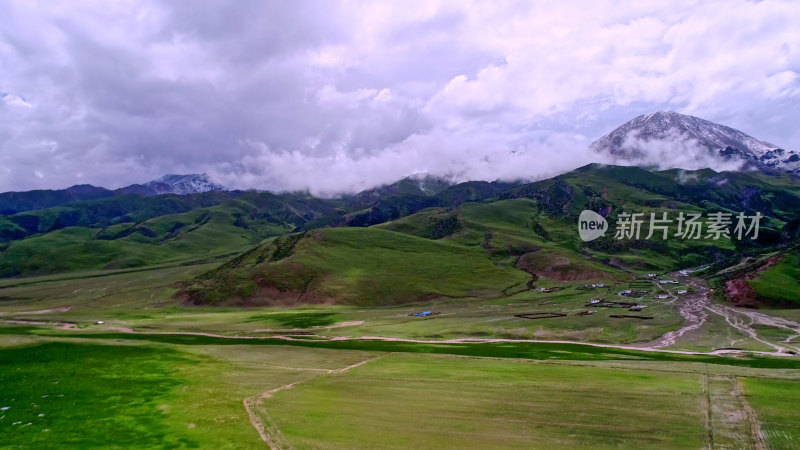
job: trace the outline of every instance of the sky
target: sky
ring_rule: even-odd
[[[587,147],[593,140],[637,115],[659,110],[671,110],[719,122],[788,149],[800,149],[800,1],[458,1],[209,0],[197,1],[0,1],[0,191],[58,188],[87,183],[113,188],[154,179],[166,173],[206,173],[226,187],[274,190],[307,190],[319,196],[353,192],[418,173],[440,175],[459,181],[549,177],[599,159]]]

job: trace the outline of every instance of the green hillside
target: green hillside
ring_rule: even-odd
[[[769,303],[774,303],[796,307],[800,302],[800,252],[794,251],[780,256],[778,262],[762,270],[756,270],[754,278],[748,281],[749,285],[755,290],[758,300]]]
[[[0,218],[0,229],[12,229],[18,223],[28,226],[29,236],[0,243],[0,277],[40,275],[79,270],[110,269],[137,267],[176,262],[190,262],[239,253],[269,237],[285,234],[307,222],[330,212],[341,205],[341,201],[315,198],[305,194],[236,193],[210,192],[199,195],[147,197],[129,196],[83,203],[31,212]]]
[[[480,247],[470,247],[451,242],[430,240],[401,233],[373,228],[331,228],[286,236],[261,245],[202,277],[185,292],[194,303],[217,304],[235,300],[250,304],[295,303],[322,303],[335,302],[366,305],[382,305],[402,303],[436,297],[458,297],[482,295],[498,295],[505,289],[524,286],[530,277],[523,272],[491,263]]]

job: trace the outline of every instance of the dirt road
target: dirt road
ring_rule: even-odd
[[[284,390],[290,389],[299,384],[327,375],[341,373],[348,371],[379,358],[381,356],[376,356],[342,368],[336,369],[308,369],[324,373],[290,383],[255,395],[244,399],[243,402],[244,407],[248,414],[251,423],[258,433],[261,439],[273,450],[281,449],[280,440],[275,435],[277,430],[273,430],[270,434],[270,429],[275,427],[269,426],[262,421],[260,416],[256,413],[258,406],[264,405],[262,400],[270,397],[277,392]],[[262,411],[265,416],[269,419],[266,411]]]

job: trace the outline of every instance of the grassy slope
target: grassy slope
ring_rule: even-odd
[[[265,238],[284,234],[313,219],[337,211],[344,201],[336,199],[320,199],[297,193],[274,194],[236,191],[232,192],[212,192],[185,196],[169,195],[144,198],[132,195],[28,212],[12,216],[0,216],[0,277],[41,275],[80,270],[109,269],[146,266],[170,262],[204,260],[214,256],[235,254],[259,243]],[[13,230],[25,232],[16,237]]]
[[[755,279],[747,281],[755,289],[761,299],[768,301],[775,301],[784,304],[791,304],[800,305],[800,253],[788,253],[780,262],[759,273]]]
[[[524,279],[511,268],[517,267],[553,280],[624,280],[635,274],[696,266],[716,258],[737,256],[742,249],[730,241],[662,239],[620,242],[609,232],[605,238],[586,244],[579,241],[575,228],[578,213],[585,208],[610,209],[611,223],[621,211],[668,213],[723,210],[740,207],[742,190],[754,185],[764,194],[749,199],[777,217],[786,212],[780,210],[798,199],[782,178],[776,186],[746,174],[719,174],[709,171],[686,173],[678,171],[650,172],[637,168],[588,166],[557,178],[513,188],[501,195],[505,200],[463,204],[453,208],[433,208],[375,227],[428,239],[402,239],[396,234],[360,229],[314,232],[328,237],[316,247],[305,238],[290,258],[252,268],[253,264],[218,272],[221,278],[202,295],[202,302],[219,303],[238,296],[266,295],[265,287],[277,287],[284,301],[297,300],[315,302],[331,300],[363,304],[388,304],[438,296],[465,296],[477,290],[497,292]],[[324,208],[308,198],[294,199],[291,207],[273,205],[276,197],[230,199],[219,205],[132,223],[119,223],[103,228],[72,227],[6,244],[0,264],[0,275],[42,274],[75,270],[122,268],[211,259],[240,252],[270,236],[285,234],[296,223],[306,223]],[[452,262],[460,253],[467,257],[461,264]]]
[[[307,237],[294,250],[294,256],[273,264],[256,261],[258,271],[239,266],[215,275],[222,278],[200,300],[205,303],[222,301],[233,296],[249,297],[265,286],[277,287],[284,292],[298,292],[294,300],[311,301],[300,294],[312,288],[315,302],[327,299],[363,304],[387,304],[440,295],[465,295],[464,286],[455,290],[448,288],[456,279],[465,278],[464,270],[469,264],[459,266],[444,262],[456,248],[472,250],[473,259],[482,256],[502,268],[518,268],[551,280],[600,280],[621,281],[637,274],[696,266],[721,257],[738,255],[740,245],[730,240],[663,238],[646,239],[647,224],[639,241],[621,241],[614,238],[612,230],[602,239],[589,243],[580,242],[576,232],[577,216],[584,208],[609,211],[611,226],[621,212],[668,213],[674,220],[679,212],[730,211],[741,206],[741,191],[754,183],[770,196],[747,200],[762,204],[771,214],[782,214],[768,199],[783,195],[795,200],[782,200],[781,205],[799,200],[782,187],[772,187],[744,174],[717,174],[711,171],[699,171],[688,175],[677,171],[651,172],[637,168],[588,166],[563,176],[514,188],[502,195],[503,200],[466,203],[454,208],[429,208],[412,215],[366,229],[350,229],[340,232],[324,230],[317,236],[326,236],[316,248]],[[406,252],[402,247],[412,242],[418,247],[424,240],[401,242],[397,234],[379,233],[373,229],[392,231],[428,239],[425,259],[431,264],[421,265],[413,258],[405,265],[399,260],[419,251]],[[473,277],[469,282],[473,289],[507,287],[498,285],[492,277]],[[669,234],[676,234],[678,224],[673,222]],[[434,255],[441,250],[445,253],[439,261]],[[378,251],[390,247],[394,252]],[[370,292],[372,299],[366,297],[363,292]],[[258,286],[254,279],[262,279]]]
[[[430,238],[448,217],[458,217],[460,227],[446,238],[469,245],[484,244],[493,260],[514,265],[519,255],[531,250],[545,250],[536,258],[544,261],[565,260],[562,264],[575,266],[586,271],[600,271],[611,277],[619,276],[619,268],[636,273],[673,270],[680,267],[698,266],[722,255],[735,255],[738,249],[734,241],[709,239],[687,240],[674,237],[678,224],[672,223],[669,240],[664,240],[658,235],[646,241],[647,225],[643,226],[640,242],[615,240],[613,227],[603,238],[588,244],[580,242],[576,233],[577,217],[582,209],[609,210],[611,228],[620,212],[655,213],[658,218],[664,211],[674,220],[680,211],[686,213],[720,211],[735,212],[740,192],[751,182],[765,190],[774,189],[784,193],[788,191],[766,185],[760,180],[750,180],[744,175],[725,174],[736,180],[708,189],[707,184],[720,175],[710,171],[700,171],[687,174],[676,171],[650,172],[639,168],[588,166],[557,178],[514,188],[502,196],[508,199],[486,203],[468,203],[453,209],[433,208],[377,227]]]
[[[459,297],[476,294],[483,289],[497,296],[502,289],[525,283],[529,277],[521,271],[495,265],[487,259],[480,248],[470,248],[450,242],[435,241],[395,232],[371,228],[333,228],[308,232],[293,246],[291,255],[273,262],[269,262],[276,249],[270,244],[265,244],[222,268],[201,282],[203,301],[214,303],[236,295],[247,296],[273,295],[263,292],[263,288],[275,288],[298,297],[305,293],[318,300],[333,299],[339,302],[366,305],[383,305],[407,302],[433,296]]]

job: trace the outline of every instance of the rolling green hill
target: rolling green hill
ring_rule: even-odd
[[[449,205],[482,199],[497,194],[511,185],[507,183],[469,182],[450,187],[442,180],[425,178],[420,180],[407,178],[391,185],[340,198],[323,199],[300,193],[279,193],[231,191],[217,191],[188,195],[164,195],[152,197],[129,195],[83,202],[0,217],[0,277],[40,275],[77,270],[124,268],[176,262],[189,262],[238,253],[266,238],[302,229],[307,230],[327,226],[367,226],[412,214],[431,205]]]
[[[529,277],[523,272],[494,264],[487,258],[480,247],[470,247],[451,242],[430,240],[409,235],[375,228],[328,228],[281,237],[253,249],[215,270],[202,276],[185,291],[191,302],[203,304],[237,303],[258,304],[331,303],[335,302],[376,306],[422,300],[435,297],[460,297],[487,294],[496,296],[506,289],[524,287]]]
[[[796,251],[783,255],[777,263],[758,273],[755,278],[749,282],[750,286],[754,288],[758,296],[762,301],[788,303],[796,307],[800,302],[800,252]]]
[[[15,215],[0,220],[0,230],[20,223],[30,225],[31,236],[0,243],[0,276],[39,275],[75,270],[108,269],[145,266],[173,262],[189,262],[238,253],[269,237],[284,234],[312,219],[332,212],[342,201],[321,199],[302,194],[290,194],[209,192],[202,194],[182,196],[172,195],[153,197],[126,196]]]

